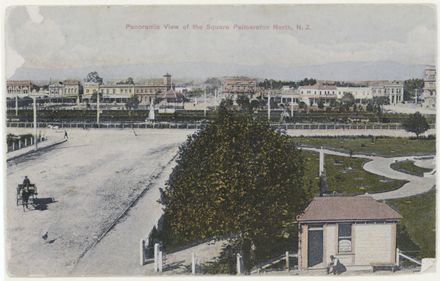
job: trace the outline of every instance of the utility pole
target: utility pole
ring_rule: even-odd
[[[271,111],[270,105],[271,93],[272,88],[273,90],[272,81],[270,81],[270,90],[268,92],[268,102],[267,100],[268,104],[267,102],[268,110],[267,112],[268,116],[268,120],[270,123]]]
[[[291,101],[291,117],[293,120],[293,105],[294,99],[292,94]]]
[[[37,131],[37,113],[36,100],[36,96],[31,96],[33,100],[33,114],[34,132],[34,136],[35,150],[39,149],[38,148]]]
[[[204,94],[204,117],[206,117],[207,111],[207,91],[205,87]]]
[[[97,93],[97,123],[99,129],[100,117],[100,103],[99,90]]]
[[[324,151],[322,145],[320,150],[319,157],[319,176],[322,176],[324,172]]]
[[[417,106],[418,98],[418,89],[415,89],[415,103]]]

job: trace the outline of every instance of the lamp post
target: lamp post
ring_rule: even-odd
[[[39,149],[38,148],[37,131],[37,113],[36,100],[37,96],[35,93],[29,96],[33,99],[33,120],[34,138],[35,150]]]
[[[293,120],[293,104],[294,100],[293,95],[292,93],[291,102],[291,117]]]
[[[100,117],[100,102],[99,91],[95,94],[97,94],[97,116],[96,114],[97,119],[96,121],[99,129]]]

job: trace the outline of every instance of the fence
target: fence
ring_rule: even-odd
[[[208,123],[196,122],[127,122],[96,123],[84,122],[37,122],[37,128],[44,128],[55,127],[62,128],[81,128],[85,129],[90,128],[118,128],[141,129],[145,128],[168,129],[201,129],[207,126]],[[402,130],[403,128],[401,124],[397,123],[371,123],[361,124],[319,123],[272,123],[269,125],[273,128],[300,130]],[[33,122],[27,122],[7,121],[7,127],[18,128],[33,128]],[[435,128],[434,124],[430,124],[430,128]]]
[[[8,142],[7,148],[7,152],[11,152],[19,150],[23,148],[28,147],[34,145],[35,139],[32,135],[31,137],[27,137],[12,139],[9,141]],[[39,143],[48,140],[44,137],[41,136],[37,137],[37,143]]]

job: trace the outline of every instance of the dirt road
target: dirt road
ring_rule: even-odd
[[[48,151],[40,152],[7,163],[6,222],[7,240],[6,244],[8,271],[12,276],[60,276],[69,274],[82,254],[90,247],[127,207],[150,183],[153,176],[166,166],[177,152],[180,145],[191,131],[181,130],[141,130],[134,132],[130,130],[88,130],[77,129],[69,131],[69,140]],[[21,206],[16,206],[16,185],[21,182],[26,174],[38,187],[40,202],[36,209],[24,212]],[[151,204],[155,204],[159,193],[149,190],[145,194]],[[144,217],[148,222],[156,219],[158,213],[145,210]],[[58,133],[49,131],[44,133],[49,136]]]

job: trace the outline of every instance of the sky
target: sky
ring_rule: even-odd
[[[175,65],[184,65],[187,77],[201,75],[197,68],[203,63],[203,73],[208,76],[219,73],[209,73],[211,65],[224,65],[223,72],[240,69],[240,74],[246,74],[247,68],[252,75],[270,75],[270,69],[274,68],[274,74],[286,69],[306,69],[310,66],[327,66],[320,75],[324,78],[333,75],[330,65],[336,65],[333,71],[338,71],[347,64],[391,64],[395,67],[390,69],[390,78],[396,66],[404,68],[417,65],[436,64],[436,7],[428,4],[376,5],[271,5],[179,6],[131,6],[11,7],[7,10],[6,23],[6,78],[15,77],[23,69],[42,69],[56,72],[60,70],[102,67],[119,69],[123,66],[140,66],[154,68],[165,64],[171,73]],[[268,30],[240,30],[233,27],[237,25],[267,26]],[[226,26],[230,29],[207,30],[206,25]],[[164,27],[168,24],[180,26],[178,30],[169,30]],[[159,29],[131,28],[141,26],[159,26]],[[273,29],[274,25],[282,26],[287,29]],[[203,29],[194,29],[192,25],[200,25]]]

